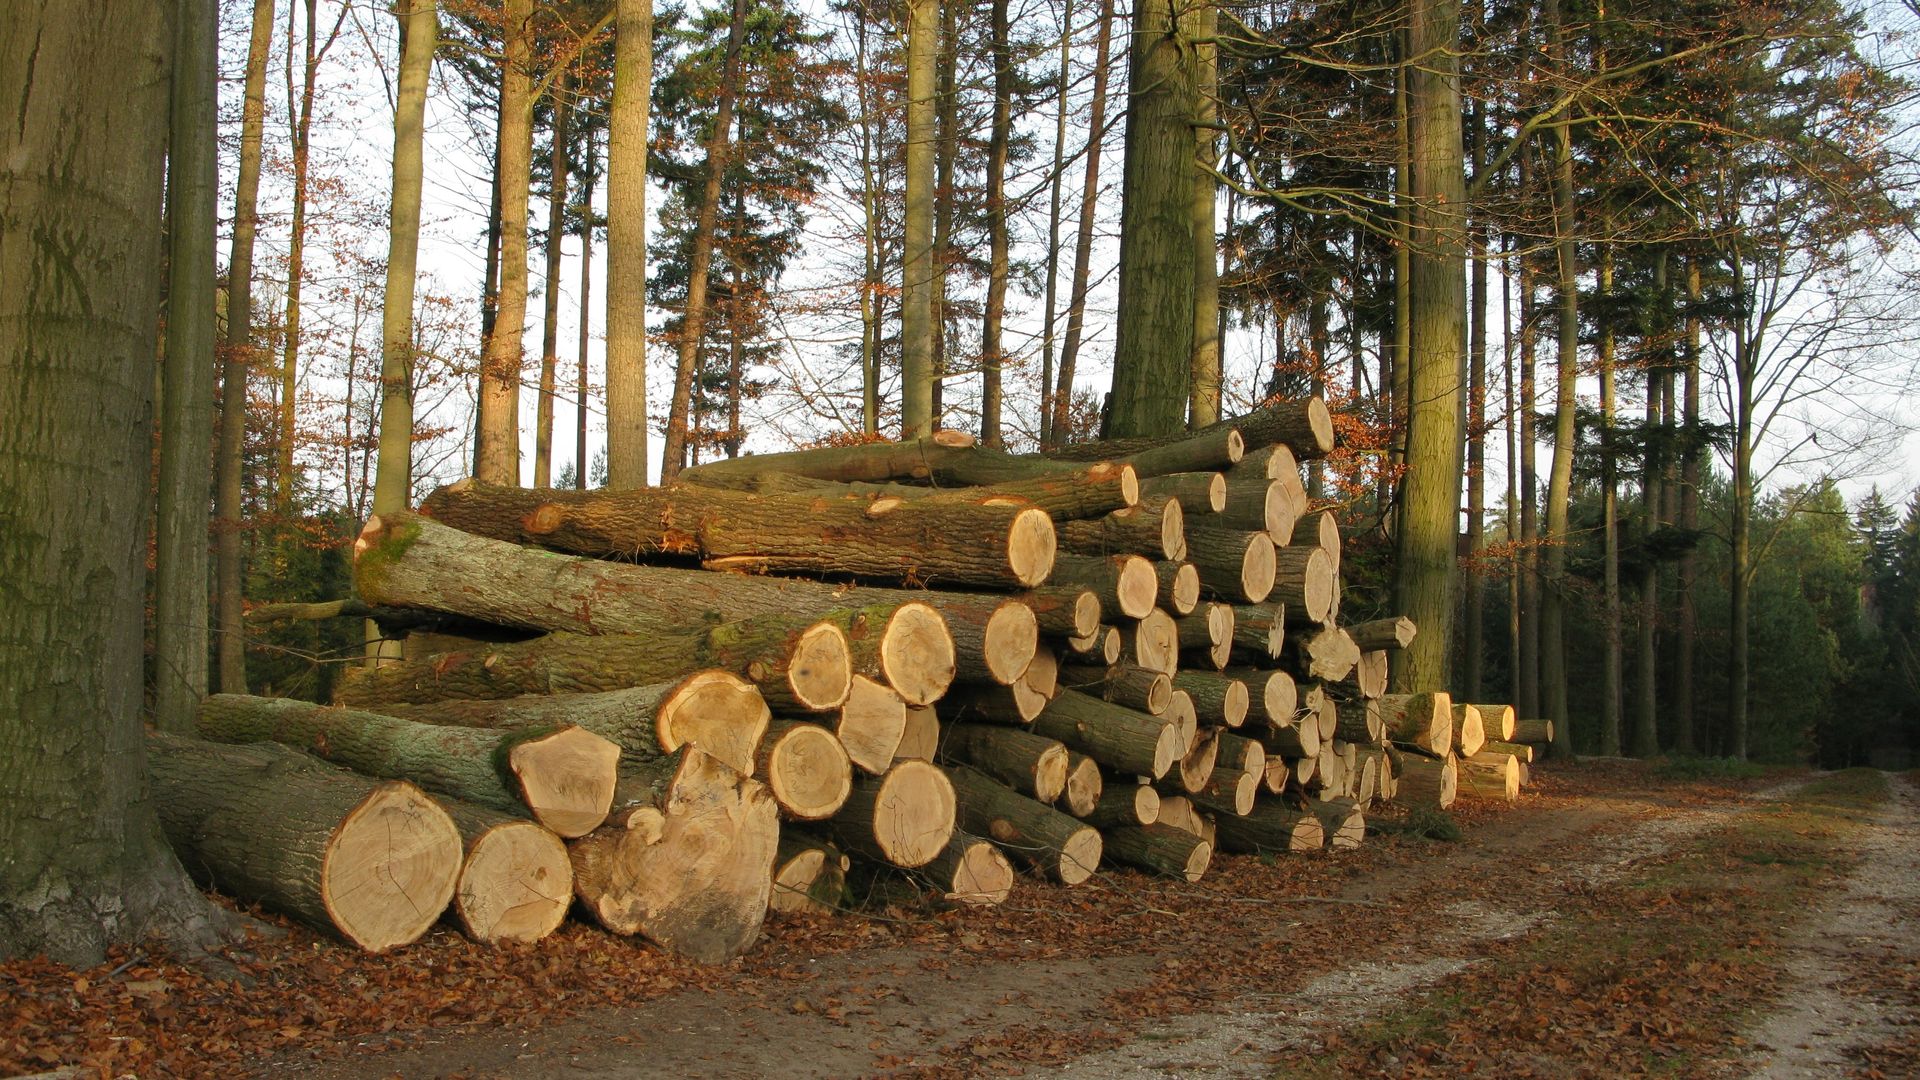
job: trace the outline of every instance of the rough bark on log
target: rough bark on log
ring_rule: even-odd
[[[1172,615],[1156,607],[1136,622],[1119,627],[1122,657],[1133,663],[1171,676],[1177,671],[1179,651],[1177,627]]]
[[[1073,816],[1085,818],[1097,808],[1106,787],[1105,779],[1097,762],[1085,755],[1069,752],[1069,763],[1067,780],[1059,801],[1060,809]]]
[[[1057,654],[1049,647],[1042,645],[1039,649],[1016,685],[1044,700],[1050,700],[1057,695],[1059,687],[1060,666]]]
[[[958,647],[949,622],[934,602],[892,599],[885,603],[827,612],[821,620],[839,628],[848,640],[853,674],[884,682],[911,705],[929,705],[944,695],[958,674]],[[954,594],[920,593],[927,601]],[[848,693],[853,689],[850,677]]]
[[[776,803],[764,786],[698,750],[688,748],[655,804],[625,814],[622,822],[599,829],[569,845],[578,900],[603,926],[617,933],[642,935],[669,951],[701,963],[718,963],[738,955],[756,941],[768,907],[779,837]]]
[[[1488,740],[1482,748],[1482,753],[1499,753],[1513,755],[1521,764],[1530,764],[1535,760],[1536,748],[1533,744],[1492,740]]]
[[[950,770],[961,828],[994,841],[1013,859],[1035,867],[1065,885],[1081,884],[1097,870],[1103,849],[1099,832],[1085,823],[1024,796],[976,769],[962,765]]]
[[[1252,811],[1262,777],[1235,769],[1221,770],[1217,768],[1201,787],[1189,794],[1194,804],[1223,816],[1243,816]]]
[[[1189,742],[1187,750],[1173,772],[1183,793],[1193,797],[1206,787],[1214,774],[1218,751],[1218,729],[1208,728],[1198,730]]]
[[[1520,764],[1515,755],[1484,751],[1472,755],[1455,759],[1458,769],[1458,788],[1461,793],[1478,798],[1495,799],[1512,802],[1518,797],[1520,789]]]
[[[1060,552],[1091,556],[1105,556],[1117,554],[1137,554],[1152,560],[1179,560],[1185,558],[1186,544],[1183,506],[1179,501],[1165,496],[1147,496],[1135,506],[1092,519],[1059,522],[1055,528]],[[1060,572],[1057,558],[1052,579],[1056,584],[1070,580]]]
[[[908,706],[898,693],[889,687],[857,675],[847,703],[841,707],[834,732],[852,763],[868,773],[881,774],[891,768],[899,745],[905,733]]]
[[[1106,856],[1112,860],[1167,876],[1180,878],[1190,883],[1199,881],[1210,864],[1213,848],[1208,841],[1178,828],[1157,823],[1143,826],[1114,826],[1103,830]]]
[[[1098,599],[1102,612],[1137,619],[1153,609],[1159,587],[1152,561],[1139,555],[1129,554],[1105,555],[1062,555],[1056,562],[1056,583],[1092,591]]]
[[[1235,469],[1224,475],[1226,489],[1223,509],[1209,524],[1233,529],[1263,531],[1277,547],[1287,546],[1293,539],[1296,530],[1295,517],[1283,482],[1263,479]]]
[[[1240,771],[1259,779],[1265,775],[1267,756],[1264,746],[1259,741],[1223,731],[1219,737],[1219,750],[1216,762],[1216,770]]]
[[[983,722],[1016,726],[1030,724],[1046,706],[1050,699],[1026,686],[1023,681],[1004,687],[995,684],[964,684],[940,703],[940,711],[948,720]]]
[[[1323,626],[1291,637],[1289,647],[1294,668],[1302,677],[1329,683],[1339,682],[1349,677],[1363,655],[1343,629],[1336,626]]]
[[[1517,720],[1512,741],[1538,745],[1550,745],[1553,739],[1553,721],[1549,719]]]
[[[1044,804],[1054,803],[1065,789],[1070,763],[1067,748],[1059,742],[1018,728],[978,724],[953,724],[946,729],[941,748],[941,759],[970,766],[1023,794]]]
[[[444,911],[455,889],[463,859],[462,836],[447,813],[410,782],[372,780],[272,743],[230,746],[150,732],[145,749],[154,805],[172,848],[189,871],[228,895],[265,905],[374,953],[416,941]]]
[[[1206,528],[1190,528],[1187,535],[1188,557],[1198,572],[1202,585],[1217,597],[1235,604],[1258,604],[1266,600],[1275,588],[1277,566],[1274,545],[1266,533]]]
[[[1098,802],[1089,813],[1078,815],[1090,824],[1102,829],[1116,826],[1153,824],[1158,818],[1161,796],[1151,784],[1126,781],[1118,781],[1105,784]]]
[[[1222,473],[1209,471],[1172,473],[1149,478],[1142,481],[1143,498],[1172,500],[1184,510],[1197,515],[1216,515],[1225,509],[1227,497],[1227,481]]]
[[[816,724],[787,720],[774,720],[755,757],[755,775],[763,779],[785,817],[799,821],[817,821],[833,815],[844,804],[852,785],[852,765],[846,750],[832,732]]]
[[[1123,661],[1109,666],[1068,665],[1061,671],[1061,686],[1155,716],[1161,716],[1170,705],[1174,687],[1172,681],[1161,672]]]
[[[1051,457],[1011,455],[975,447],[971,436],[947,429],[924,439],[756,455],[707,462],[681,471],[680,478],[685,482],[753,490],[764,475],[783,473],[842,483],[908,480],[955,486],[991,486],[1019,483],[1042,477],[1076,474],[1083,466]],[[1078,460],[1100,461],[1096,456]]]
[[[434,724],[499,730],[561,725],[579,726],[615,743],[630,759],[647,760],[692,744],[746,775],[754,775],[754,759],[768,723],[768,708],[752,686],[728,672],[710,669],[658,684],[596,693],[566,694],[529,694],[505,699],[461,699],[384,707],[395,715]]]
[[[1063,637],[1084,637],[1092,634],[1099,626],[1102,613],[1102,605],[1099,595],[1090,588],[1057,583],[1018,594],[1017,598],[1034,613],[1038,629],[1042,634]]]
[[[988,681],[1011,686],[1024,674],[1039,649],[1037,620],[1031,609],[1017,599],[980,594],[930,593],[925,595],[944,617],[954,642],[956,678],[967,681]]]
[[[1220,469],[1231,466],[1245,455],[1247,443],[1241,432],[1227,425],[1219,425],[1201,432],[1167,438],[1117,439],[1065,445],[1049,451],[1049,456],[1063,460],[1093,461],[1098,460],[1124,461],[1134,466],[1142,480],[1170,473]]]
[[[1034,721],[1031,729],[1037,734],[1054,739],[1116,771],[1159,778],[1165,775],[1178,757],[1179,731],[1168,721],[1065,688]]]
[[[1520,741],[1515,738],[1517,728],[1516,711],[1512,705],[1504,704],[1480,704],[1472,706],[1480,713],[1485,738],[1490,741]]]
[[[1283,479],[1290,476],[1297,481],[1301,472],[1297,457],[1284,443],[1249,441],[1248,448],[1243,458],[1230,469],[1229,473],[1239,473],[1243,477],[1270,481]]]
[[[1250,695],[1246,680],[1220,672],[1185,670],[1176,673],[1171,682],[1172,687],[1185,691],[1193,701],[1198,722],[1238,729],[1246,720],[1250,705]]]
[[[1197,569],[1192,563],[1161,561],[1154,564],[1157,581],[1156,604],[1177,616],[1185,616],[1194,612],[1200,600],[1201,582]]]
[[[554,931],[565,918],[572,901],[572,871],[565,844],[556,834],[529,819],[455,800],[443,799],[440,804],[459,830],[464,846],[464,857],[452,899],[452,909],[463,930],[475,940],[487,944],[538,941]]]
[[[1216,840],[1223,850],[1255,854],[1262,854],[1320,850],[1324,845],[1324,830],[1317,816],[1275,800],[1257,803],[1245,816],[1223,816],[1216,821]]]
[[[278,742],[304,750],[375,778],[413,781],[426,789],[500,811],[529,810],[540,823],[565,837],[579,836],[595,828],[608,814],[620,749],[616,744],[579,726],[549,723],[498,730],[456,728],[293,700],[217,694],[203,700],[195,721],[201,734],[214,741],[232,743]]]
[[[782,829],[773,866],[769,905],[769,911],[797,914],[830,914],[837,904],[840,887],[844,882],[847,858],[827,844]]]
[[[1471,758],[1480,752],[1486,740],[1485,730],[1478,707],[1467,704],[1451,704],[1452,746],[1455,753],[1464,758]]]
[[[1331,563],[1336,576],[1340,571],[1342,559],[1342,539],[1337,519],[1333,510],[1319,510],[1302,515],[1295,525],[1291,542],[1292,546],[1315,546],[1325,552]]]
[[[1249,696],[1246,720],[1255,725],[1264,725],[1278,728],[1293,726],[1301,706],[1298,686],[1293,678],[1284,671],[1229,668],[1223,675],[1243,682],[1247,685]]]
[[[1444,757],[1451,751],[1453,727],[1450,696],[1444,692],[1384,695],[1380,700],[1382,720],[1392,741],[1410,745],[1438,757]]]
[[[1194,657],[1204,656],[1205,662],[1217,670],[1225,667],[1231,658],[1235,624],[1234,607],[1226,603],[1208,602],[1193,614],[1175,620],[1177,640],[1183,652]]]
[[[1179,746],[1177,752],[1183,762],[1195,748],[1199,732],[1197,709],[1193,706],[1191,695],[1176,689],[1173,693],[1166,711],[1161,718],[1173,726],[1178,734]]]
[[[1280,658],[1283,652],[1286,640],[1286,609],[1282,603],[1270,603],[1262,605],[1233,605],[1232,641],[1237,648],[1262,662]]]
[[[1354,802],[1344,799],[1334,800],[1309,800],[1309,809],[1321,822],[1325,835],[1327,848],[1335,850],[1348,850],[1357,848],[1364,839],[1366,834],[1365,815]]]
[[[1395,801],[1402,804],[1444,810],[1454,803],[1458,787],[1457,764],[1451,754],[1439,760],[1414,753],[1396,753],[1390,750],[1389,758],[1392,763],[1397,785]]]
[[[1289,547],[1274,550],[1274,580],[1270,595],[1275,604],[1284,606],[1285,616],[1300,624],[1327,624],[1332,618],[1336,577],[1332,564],[1324,552],[1317,548]]]
[[[1363,651],[1403,649],[1410,645],[1418,630],[1413,620],[1404,615],[1351,625],[1346,628],[1356,645]]]
[[[843,846],[858,854],[908,869],[924,865],[938,856],[952,836],[956,821],[954,788],[943,769],[924,761],[898,761],[884,776],[856,778],[852,794],[839,814],[828,821],[827,828]]]
[[[1331,416],[1323,399],[1314,396],[1300,400],[1281,402],[1235,417],[1226,418],[1209,427],[1200,429],[1200,433],[1210,433],[1225,428],[1238,429],[1249,448],[1278,443],[1287,446],[1297,459],[1304,461],[1324,457],[1334,448],[1334,432]]]
[[[1369,745],[1380,745],[1386,741],[1386,730],[1378,700],[1364,698],[1356,700],[1341,700],[1337,701],[1338,719],[1336,730],[1337,737],[1349,743]]]

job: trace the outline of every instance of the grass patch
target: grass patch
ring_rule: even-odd
[[[1499,902],[1551,909],[1558,918],[1545,929],[1517,940],[1489,943],[1478,962],[1434,988],[1339,1035],[1322,1054],[1291,1064],[1273,1075],[1308,1080],[1355,1075],[1455,1076],[1509,1070],[1516,1061],[1543,1075],[1718,1076],[1728,1054],[1740,1052],[1741,1036],[1772,1001],[1779,975],[1777,927],[1796,921],[1824,887],[1857,861],[1850,839],[1890,789],[1885,774],[1862,768],[1823,776],[1764,806],[1740,814],[1727,827],[1684,844],[1625,880],[1597,887],[1574,882],[1508,890]]]

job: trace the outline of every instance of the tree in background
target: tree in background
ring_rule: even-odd
[[[607,282],[606,295],[608,452],[607,487],[632,490],[648,484],[645,340],[645,286],[647,271],[645,192],[652,64],[652,0],[616,0],[615,65],[609,125]]]

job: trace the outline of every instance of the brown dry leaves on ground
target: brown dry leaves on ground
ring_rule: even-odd
[[[1661,781],[1636,764],[1608,763],[1542,771],[1519,807],[1468,806],[1455,815],[1467,833],[1463,845],[1375,837],[1357,851],[1303,858],[1222,857],[1197,886],[1113,870],[1074,890],[1025,880],[1000,909],[934,912],[888,910],[870,917],[770,920],[763,943],[734,965],[705,969],[575,922],[534,946],[485,948],[443,926],[417,945],[382,956],[363,955],[267,915],[281,933],[257,936],[227,954],[238,980],[147,951],[121,951],[97,968],[80,971],[38,960],[0,966],[0,1075],[79,1065],[110,1075],[234,1075],[296,1052],[330,1054],[408,1045],[421,1036],[552,1024],[585,1011],[637,1006],[688,989],[728,994],[745,1008],[792,1009],[810,979],[809,957],[919,946],[923,965],[968,965],[1007,959],[1154,957],[1150,986],[1114,995],[1108,1024],[999,1028],[910,1059],[877,1056],[872,1068],[933,1076],[977,1075],[1063,1061],[1123,1040],[1147,1018],[1221,1007],[1239,993],[1285,991],[1374,947],[1405,948],[1407,939],[1383,931],[1420,912],[1431,897],[1396,895],[1396,880],[1427,881],[1453,899],[1483,893],[1504,902],[1552,905],[1577,919],[1623,916],[1616,890],[1543,895],[1530,879],[1549,837],[1531,838],[1529,823],[1543,812],[1575,810],[1590,798],[1628,794],[1660,807],[1725,802],[1756,786],[1757,781]],[[1741,963],[1742,942],[1727,941],[1727,956],[1682,965],[1651,942],[1617,965],[1585,975],[1529,968],[1510,976],[1509,956],[1465,979],[1499,979],[1506,993],[1478,992],[1469,1008],[1400,1060],[1404,1070],[1430,1060],[1436,1073],[1527,1051],[1540,1034],[1694,1044],[1683,1028],[1696,995],[1744,985],[1764,993],[1764,978]],[[1725,921],[1712,905],[1738,903],[1738,894],[1679,886],[1631,898],[1635,919]],[[1449,874],[1449,862],[1478,846],[1516,855],[1482,862],[1506,873]],[[1384,1067],[1373,1046],[1339,1054],[1372,1072]],[[1634,1003],[1634,1022],[1623,1027],[1615,1001]],[[1570,835],[1550,839],[1559,855],[1584,839]]]

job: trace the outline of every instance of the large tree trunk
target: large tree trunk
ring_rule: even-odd
[[[168,837],[193,871],[232,897],[261,903],[340,936],[361,948],[375,953],[417,940],[434,922],[451,899],[463,861],[463,838],[448,814],[409,782],[381,782],[341,770],[278,745],[222,746],[166,735],[153,735],[146,740],[154,793]]]
[[[193,709],[208,690],[208,568],[206,555],[213,413],[215,305],[217,6],[212,0],[182,0],[176,13],[174,77],[172,81],[167,211],[169,244],[154,591],[154,721],[161,730],[191,731]]]
[[[1077,356],[1083,333],[1098,202],[1099,172],[1106,131],[1106,100],[1112,23],[1114,18],[1114,0],[1102,0],[1096,36],[1092,94],[1089,106],[1089,139],[1083,153],[1085,160],[1066,331],[1061,353],[1057,387],[1052,400],[1052,416],[1045,433],[1049,445],[1059,445],[1073,433],[1069,430]]]
[[[1408,70],[1414,245],[1411,255],[1412,329],[1408,398],[1407,471],[1397,531],[1394,591],[1398,607],[1424,630],[1394,661],[1393,684],[1404,691],[1448,685],[1452,657],[1458,517],[1460,502],[1460,380],[1465,333],[1465,193],[1457,58],[1460,6],[1457,0],[1417,0],[1410,8],[1412,65]]]
[[[1221,309],[1218,284],[1220,255],[1216,221],[1218,182],[1214,174],[1218,159],[1218,48],[1215,42],[1219,14],[1212,3],[1196,3],[1190,14],[1196,71],[1193,128],[1196,156],[1192,172],[1191,205],[1194,299],[1191,334],[1189,423],[1197,429],[1220,419],[1222,371]]]
[[[589,470],[587,442],[589,419],[589,355],[592,337],[591,311],[594,220],[593,203],[596,139],[590,127],[587,134],[585,179],[581,186],[582,203],[580,212],[582,249],[579,291],[579,319],[577,343],[576,423],[574,465],[576,490],[586,490]]]
[[[534,487],[543,488],[551,486],[552,445],[558,358],[558,329],[562,244],[567,188],[571,80],[562,76],[552,96],[552,117],[549,157],[549,192],[545,246],[545,285],[542,350],[536,413]]]
[[[501,13],[504,50],[501,65],[499,186],[501,194],[501,270],[493,326],[483,346],[478,401],[475,475],[488,483],[519,485],[519,401],[528,290],[528,218],[533,102],[531,71],[532,0],[505,0]]]
[[[0,793],[0,956],[47,956],[79,966],[98,963],[110,945],[161,935],[184,947],[205,943],[214,911],[186,880],[162,837],[143,780],[141,639],[150,443],[147,397],[152,387],[162,180],[171,48],[169,11],[147,3],[104,5],[84,18],[46,4],[0,5],[0,99],[10,120],[0,128],[0,281],[0,436],[1,577],[19,597],[0,612],[0,754],[10,778]]]
[[[1683,424],[1684,435],[1681,453],[1681,476],[1677,524],[1682,531],[1693,532],[1699,525],[1699,488],[1701,476],[1700,347],[1701,321],[1696,309],[1702,293],[1699,260],[1689,258],[1687,288],[1689,311],[1686,324]],[[1694,666],[1696,631],[1696,612],[1692,594],[1696,578],[1696,554],[1690,546],[1679,561],[1676,584],[1678,608],[1674,639],[1672,705],[1674,716],[1674,748],[1681,753],[1692,753],[1699,747],[1694,722]]]
[[[932,239],[934,208],[934,167],[936,112],[935,87],[939,10],[938,0],[910,0],[907,7],[906,60],[904,254],[901,319],[902,438],[914,438],[932,434],[934,426],[934,336],[940,332],[934,320],[934,253]]]
[[[1565,623],[1567,600],[1567,536],[1576,423],[1576,389],[1578,374],[1578,265],[1575,239],[1572,132],[1564,123],[1555,131],[1554,165],[1550,188],[1553,211],[1559,310],[1554,448],[1547,496],[1545,529],[1540,539],[1546,548],[1546,568],[1541,608],[1541,674],[1543,711],[1556,723],[1555,752],[1571,757],[1572,744],[1568,713],[1568,689]],[[1560,0],[1548,0],[1545,17],[1550,59],[1564,70],[1567,62]]]
[[[646,395],[645,286],[647,275],[646,228],[646,162],[652,69],[652,0],[616,0],[614,91],[610,112],[608,163],[608,218],[606,324],[608,488],[635,489],[648,484],[648,428]],[[584,476],[586,462],[576,465]]]
[[[1615,333],[1612,320],[1615,266],[1611,247],[1602,245],[1597,276],[1597,296],[1603,312],[1597,350],[1600,384],[1601,530],[1603,569],[1602,623],[1603,647],[1601,707],[1601,754],[1618,757],[1622,749],[1623,719],[1623,651],[1618,524],[1618,462],[1613,431],[1616,415]]]
[[[1044,294],[1042,302],[1041,360],[1038,435],[1041,446],[1049,446],[1053,410],[1055,342],[1058,314],[1057,302],[1061,239],[1062,197],[1065,174],[1065,144],[1071,83],[1074,5],[1072,0],[1063,0],[1051,166],[1048,179],[1049,203]]]
[[[1518,361],[1520,366],[1518,409],[1518,533],[1519,539],[1517,645],[1518,668],[1515,679],[1516,708],[1530,715],[1540,714],[1540,605],[1542,600],[1540,574],[1535,374],[1537,342],[1535,294],[1531,264],[1523,253],[1517,261],[1519,294]],[[1518,170],[1521,187],[1527,186],[1531,153],[1521,152]]]
[[[1134,12],[1125,149],[1119,270],[1119,293],[1113,380],[1103,437],[1165,436],[1185,429],[1189,393],[1194,321],[1193,161],[1197,68],[1193,39],[1193,18],[1169,0],[1141,0]]]
[[[1002,332],[1009,267],[1009,245],[1005,181],[1011,123],[1011,98],[1016,74],[1010,49],[1009,0],[992,0],[990,53],[994,68],[994,100],[988,157],[986,201],[989,225],[988,291],[983,315],[981,357],[982,377],[981,444],[993,449],[1002,447],[1002,370],[1004,363]],[[1058,179],[1056,169],[1054,231],[1057,236]],[[1051,371],[1043,374],[1043,387]],[[1046,318],[1051,324],[1051,304]]]
[[[411,502],[411,450],[413,431],[413,306],[421,210],[424,110],[438,30],[436,3],[431,0],[415,0],[401,17],[402,49],[396,111],[388,260],[382,324],[382,382],[378,463],[372,510],[376,514],[405,509]]]

